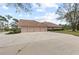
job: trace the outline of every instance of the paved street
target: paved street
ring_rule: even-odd
[[[0,54],[3,55],[17,55],[15,54],[20,55],[20,54],[23,55],[51,55],[49,54],[54,55],[63,55],[63,54],[67,55],[71,54],[69,55],[74,54],[72,55],[77,54],[79,54],[79,37],[71,35],[59,33],[51,32],[25,32],[27,33],[14,34],[8,35],[3,34],[5,33],[0,33]]]

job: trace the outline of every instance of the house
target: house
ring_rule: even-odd
[[[62,26],[60,26],[50,22],[39,22],[32,20],[26,20],[22,19],[20,20],[19,20],[17,24],[20,29],[21,27],[21,31],[24,32],[45,32],[49,30],[58,29],[62,29]]]
[[[47,30],[59,29],[63,29],[61,28],[63,27],[56,24],[49,22],[43,22],[43,25],[44,23],[47,27]]]
[[[26,20],[22,19],[20,20],[19,20],[17,24],[20,29],[21,27],[21,31],[24,32],[46,32],[47,30],[47,26],[45,24],[32,20]]]

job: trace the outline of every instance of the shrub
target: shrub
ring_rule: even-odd
[[[65,29],[62,28],[60,29],[55,29],[49,30],[48,28],[48,31],[61,31]]]
[[[61,29],[53,29],[53,31],[60,31],[65,30],[63,28]]]
[[[5,27],[4,30],[5,31],[9,31],[10,30],[9,27]]]
[[[12,34],[21,33],[21,29],[19,28],[13,28],[9,30],[11,31],[7,34]]]

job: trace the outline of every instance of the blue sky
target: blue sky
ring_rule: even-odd
[[[52,22],[57,24],[61,24],[59,23],[64,24],[66,23],[63,21],[62,22],[57,20],[56,18],[60,16],[56,14],[56,12],[57,8],[62,4],[52,3],[41,3],[41,7],[39,7],[35,4],[33,2],[32,7],[32,13],[31,11],[32,14],[27,13],[27,14],[24,12],[16,13],[16,8],[14,7],[8,7],[4,4],[1,4],[0,2],[0,15],[6,16],[4,15],[10,15],[18,19],[23,19],[34,20],[42,22],[45,21]]]

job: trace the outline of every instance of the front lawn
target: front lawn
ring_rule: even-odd
[[[61,31],[56,31],[54,32],[62,33],[69,34],[77,36],[79,36],[79,31],[73,32],[70,30],[65,30]]]

